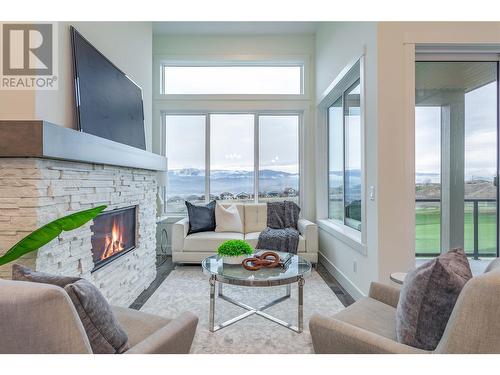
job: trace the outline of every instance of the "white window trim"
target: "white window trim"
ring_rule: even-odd
[[[366,254],[366,246],[362,239],[361,232],[354,229],[334,220],[330,219],[318,219],[318,225],[320,229],[325,231],[346,244],[350,247],[363,254]]]
[[[155,55],[153,58],[153,64],[154,68],[153,77],[154,83],[153,87],[154,93],[153,98],[156,100],[177,100],[202,101],[206,100],[210,101],[239,100],[272,100],[285,101],[310,100],[310,63],[308,55],[247,55],[197,56],[161,55]],[[226,66],[301,66],[301,94],[164,94],[163,66]]]
[[[161,54],[153,54],[153,132],[157,141],[153,140],[153,149],[165,156],[165,133],[164,114],[192,114],[209,112],[214,113],[258,113],[300,114],[299,133],[299,155],[300,195],[301,213],[308,217],[313,218],[313,200],[305,196],[305,186],[311,188],[310,181],[315,176],[310,167],[306,170],[306,161],[310,165],[305,155],[306,151],[311,148],[311,131],[306,125],[314,122],[314,116],[311,90],[314,79],[312,72],[311,56],[307,54],[299,55],[175,55]],[[194,61],[259,61],[303,63],[303,77],[304,93],[300,95],[177,95],[160,95],[161,84],[162,64],[166,61],[178,62]]]
[[[318,222],[320,229],[324,230],[362,254],[366,255],[367,251],[366,242],[367,231],[366,208],[367,197],[366,190],[366,149],[365,92],[365,68],[364,53],[363,53],[351,61],[346,66],[332,82],[320,97],[317,102],[318,134],[317,138],[318,142],[317,157],[318,164],[317,168],[318,174],[318,181],[321,181],[317,194],[317,212]],[[328,109],[339,96],[339,92],[344,90],[339,89],[345,81],[349,82],[352,69],[359,63],[360,76],[360,110],[361,134],[361,231],[358,231],[344,224],[331,219],[328,216],[328,132],[328,118],[327,113]]]
[[[205,116],[206,121],[205,128],[205,203],[210,203],[210,148],[211,144],[210,119],[210,115],[239,114],[249,114],[254,116],[254,196],[253,203],[259,203],[258,191],[259,173],[259,154],[260,150],[259,143],[259,116],[298,116],[298,145],[299,153],[298,157],[299,167],[299,206],[304,201],[303,154],[303,141],[304,127],[303,125],[304,111],[289,111],[271,110],[249,111],[199,111],[195,110],[187,111],[173,111],[163,110],[161,113],[161,151],[162,155],[166,155],[166,124],[165,120],[166,116],[179,116],[194,115]],[[162,193],[164,201],[164,210],[163,214],[168,217],[185,217],[188,213],[167,212],[167,187],[165,187]]]

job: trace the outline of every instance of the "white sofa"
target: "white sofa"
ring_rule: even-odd
[[[205,258],[216,253],[218,246],[226,240],[235,239],[240,239],[245,240],[254,248],[256,247],[259,234],[267,225],[267,206],[264,202],[259,204],[237,204],[238,211],[243,222],[244,233],[230,232],[201,232],[188,235],[189,225],[189,219],[185,218],[173,224],[172,241],[172,261],[178,263],[199,263]],[[299,219],[298,224],[298,228],[300,235],[298,250],[299,254],[313,263],[317,263],[318,257],[318,228],[316,224],[304,219]]]

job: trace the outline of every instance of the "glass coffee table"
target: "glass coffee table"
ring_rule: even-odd
[[[255,314],[281,325],[300,334],[303,330],[303,287],[305,282],[304,277],[311,272],[311,263],[302,257],[294,254],[286,268],[265,268],[255,271],[251,271],[247,270],[240,265],[230,265],[224,264],[222,258],[217,255],[213,255],[203,260],[202,265],[204,272],[210,276],[210,296],[209,329],[212,333],[235,323],[243,319]],[[270,302],[262,306],[256,308],[234,299],[223,294],[223,284],[227,284],[248,287],[268,287],[286,285],[286,291],[285,295]],[[291,286],[294,282],[298,284],[298,322],[296,326],[279,319],[265,312],[265,310],[290,298],[291,294]],[[215,294],[216,284],[218,287],[218,297],[237,306],[238,306],[248,311],[221,324],[215,325]],[[284,253],[275,252],[281,255],[287,255]]]

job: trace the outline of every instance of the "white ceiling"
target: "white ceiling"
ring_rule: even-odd
[[[193,34],[217,34],[219,35],[230,34],[314,34],[320,22],[153,22],[153,30],[154,34],[195,35]]]
[[[492,82],[496,80],[496,62],[490,62],[465,61],[447,62],[445,61],[437,62],[426,61],[428,62],[417,62],[415,67],[416,77],[416,90],[460,90],[468,92]]]

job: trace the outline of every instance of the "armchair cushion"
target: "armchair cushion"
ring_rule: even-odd
[[[188,354],[195,334],[198,322],[198,318],[193,313],[185,312],[165,325],[149,336],[132,347],[126,354]],[[142,312],[137,313],[142,314]]]
[[[399,300],[400,294],[400,289],[395,287],[377,282],[372,282],[370,286],[369,297],[386,304],[396,308]]]
[[[151,335],[155,332],[168,324],[170,320],[160,316],[138,311],[133,309],[115,306],[112,306],[112,310],[120,324],[126,332],[129,338],[129,343],[131,348]]]
[[[405,345],[385,337],[334,318],[328,318],[316,314],[311,317],[309,325],[314,349],[315,353],[320,354],[413,354],[423,354],[428,352]]]
[[[363,298],[335,315],[335,319],[342,321],[349,324],[373,333],[379,336],[382,336],[391,340],[396,340],[396,308],[371,298]]]
[[[82,323],[94,354],[104,354],[123,353],[129,348],[127,335],[120,326],[113,313],[109,304],[99,290],[87,280],[75,277],[53,275],[41,272],[33,271],[28,268],[15,264],[12,269],[12,275],[14,280],[56,285],[62,288],[66,291],[70,298]]]
[[[492,272],[490,271],[500,270],[500,258],[495,258],[489,263],[484,272],[485,273]]]
[[[463,249],[454,249],[422,265],[408,274],[405,279],[398,304],[396,325],[397,339],[401,343],[426,350],[434,350],[439,343],[443,334],[458,297],[464,285],[472,276],[468,261]]]

